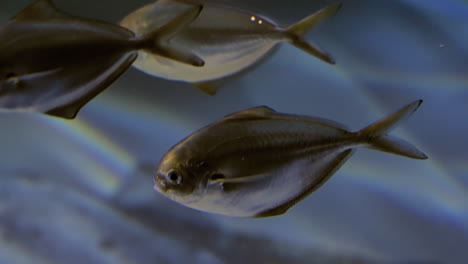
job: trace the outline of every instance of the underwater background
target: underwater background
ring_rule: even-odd
[[[332,54],[338,64],[331,66],[285,43],[271,58],[252,70],[226,82],[215,97],[207,96],[190,85],[155,78],[131,68],[111,86],[82,109],[76,120],[70,121],[34,114],[0,113],[0,263],[126,263],[304,263],[465,264],[468,260],[468,0],[343,0],[344,8],[311,31],[308,37]],[[230,113],[258,105],[267,105],[281,112],[319,116],[337,121],[358,130],[417,98],[425,101],[416,113],[392,133],[413,143],[430,157],[426,161],[420,161],[362,148],[321,188],[281,216],[261,219],[236,218],[200,212],[177,204],[154,191],[152,176],[159,160],[170,147],[194,131]],[[283,25],[288,25],[335,1],[318,0],[310,1],[232,0],[227,2],[255,11]],[[59,8],[77,15],[116,22],[149,0],[54,0]],[[6,21],[30,2],[22,0],[0,0],[0,21]]]

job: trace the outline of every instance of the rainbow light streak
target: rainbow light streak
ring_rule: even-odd
[[[400,66],[406,64],[403,58],[410,58],[413,60],[422,60],[427,62],[424,65],[414,66],[409,71],[395,65],[393,67],[387,66],[386,68],[381,65],[377,66],[360,58],[358,53],[346,53],[341,61],[349,61],[353,63],[344,67],[337,64],[335,70],[347,76],[352,76],[353,79],[364,80],[375,80],[387,84],[405,84],[405,86],[418,86],[438,89],[447,92],[455,92],[466,91],[466,84],[468,81],[468,76],[462,68],[454,69],[454,65],[449,59],[451,55],[443,55],[448,52],[460,52],[460,47],[451,40],[439,39],[434,39],[432,43],[428,43],[427,39],[415,36],[414,32],[408,31],[403,31],[401,27],[387,29],[396,40],[394,40],[394,46],[390,47],[389,52],[397,55],[402,58],[397,62]],[[396,48],[401,46],[405,48],[398,50]],[[447,68],[441,68],[441,65],[446,65]],[[343,47],[337,47],[337,49],[343,49]],[[459,35],[458,31],[453,31]]]
[[[61,132],[69,138],[69,146],[59,149],[68,151],[71,158],[64,158],[62,162],[66,162],[74,171],[79,172],[86,183],[99,194],[107,196],[114,194],[121,186],[127,177],[131,176],[135,165],[134,159],[123,149],[113,142],[107,139],[106,136],[98,132],[85,121],[79,118],[70,122],[58,119],[43,119],[50,127]]]
[[[386,169],[379,165],[367,162],[364,166],[351,166],[354,170],[347,170],[355,180],[359,181],[366,182],[374,188],[392,194],[393,198],[397,200],[405,199],[409,201],[413,201],[413,209],[420,210],[442,211],[454,219],[466,221],[468,216],[464,214],[466,202],[461,198],[467,196],[467,191],[458,178],[445,170],[443,164],[434,157],[424,161],[414,161],[419,163],[406,169],[408,177],[393,177],[389,175],[389,181],[381,182],[382,177],[375,177],[375,175],[385,174]],[[402,138],[418,147],[419,149],[424,150],[424,145],[404,131],[404,123],[400,128],[396,128],[400,131],[391,135]],[[368,104],[373,106],[375,116],[383,116],[384,111],[369,99]],[[422,180],[415,179],[407,179],[413,175],[421,175]],[[423,208],[425,204],[428,208]]]
[[[358,69],[362,73],[354,75],[357,76],[361,75],[360,77],[356,77],[357,79],[370,80],[375,80],[388,85],[392,84],[395,85],[416,86],[430,88],[439,89],[445,93],[454,92],[462,92],[466,90],[466,84],[468,81],[468,74],[445,72],[429,74],[422,72],[408,72],[398,71],[397,67],[395,70],[387,69],[379,69],[370,65],[358,61],[357,59],[353,68]],[[345,75],[351,76],[348,69],[342,68],[337,68]]]
[[[426,10],[430,11],[435,14],[440,15],[444,15],[451,18],[458,16],[461,18],[468,17],[468,7],[467,3],[460,3],[460,1],[450,0],[445,1],[431,0],[426,0],[423,6],[419,0],[405,0],[404,2],[407,4],[413,5],[415,9],[422,10]]]
[[[400,201],[402,206],[404,205],[408,207],[413,211],[426,215],[429,211],[433,215],[441,215],[441,212],[448,217],[454,222],[458,222],[462,227],[467,218],[465,205],[466,203],[462,197],[466,197],[466,190],[463,189],[455,178],[444,172],[440,165],[436,162],[428,160],[424,165],[415,166],[413,169],[407,168],[404,176],[392,177],[389,172],[385,175],[386,168],[371,163],[364,166],[349,166],[346,171],[354,180],[370,187],[369,189],[375,190],[393,200]],[[381,180],[386,176],[389,180]]]
[[[135,98],[129,102],[120,96],[110,93],[106,95],[106,99],[97,104],[90,105],[95,112],[107,114],[106,118],[115,118],[116,116],[125,123],[131,122],[134,127],[143,133],[149,130],[153,126],[164,126],[170,128],[171,134],[175,131],[192,131],[194,127],[198,127],[199,123],[195,120],[188,118],[184,115],[177,115],[176,111],[172,111],[166,106],[152,103],[147,100],[138,100]]]

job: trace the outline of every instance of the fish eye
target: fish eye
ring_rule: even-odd
[[[174,170],[170,170],[167,174],[167,177],[171,183],[176,184],[180,184],[182,182],[182,178],[181,175]]]

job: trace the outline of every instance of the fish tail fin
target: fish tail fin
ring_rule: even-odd
[[[410,143],[398,138],[387,135],[392,129],[396,127],[398,123],[407,119],[412,113],[416,111],[423,101],[420,99],[405,106],[381,120],[376,122],[357,132],[356,133],[358,136],[364,138],[369,145],[368,147],[374,149],[416,159],[427,159],[427,156]]]
[[[286,30],[290,37],[290,40],[293,45],[318,58],[326,62],[331,64],[335,64],[335,62],[331,56],[328,53],[309,41],[306,41],[303,37],[310,29],[324,19],[334,14],[341,8],[342,4],[338,3],[327,7],[320,10],[290,26]]]
[[[144,44],[143,48],[158,55],[183,63],[198,67],[202,67],[205,63],[204,60],[199,57],[195,54],[188,50],[184,50],[170,45],[169,40],[178,32],[186,27],[198,17],[203,8],[201,5],[197,5],[192,7],[161,27],[144,35],[141,40]]]

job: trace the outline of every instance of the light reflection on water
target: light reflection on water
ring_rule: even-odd
[[[418,0],[376,1],[347,1],[339,14],[323,23],[311,36],[335,57],[337,65],[329,66],[285,44],[271,59],[249,73],[227,83],[216,97],[208,97],[188,85],[156,79],[132,69],[84,109],[78,119],[71,122],[32,115],[1,115],[3,126],[1,170],[3,175],[0,196],[0,261],[7,263],[58,263],[74,246],[81,252],[73,256],[89,263],[140,263],[151,259],[166,263],[184,263],[188,258],[197,263],[234,263],[241,255],[251,261],[272,260],[265,257],[272,251],[279,260],[308,264],[311,256],[303,252],[312,249],[314,256],[329,255],[338,257],[324,260],[320,263],[335,263],[340,256],[359,256],[382,259],[387,263],[405,263],[416,260],[429,260],[438,263],[464,263],[468,241],[468,155],[467,122],[468,102],[467,77],[468,55],[466,51],[468,3],[461,1],[430,0],[422,6]],[[426,161],[412,160],[368,150],[359,150],[322,188],[282,216],[268,219],[240,219],[201,213],[174,203],[152,191],[152,171],[166,150],[191,132],[231,112],[257,105],[267,105],[284,112],[314,115],[333,119],[358,130],[410,101],[420,98],[426,100],[419,110],[394,133],[416,145],[431,158]],[[252,6],[283,21],[292,22],[330,1],[292,1],[280,9],[269,1],[243,2],[244,6]],[[91,1],[57,1],[59,6],[74,13],[115,20],[147,1],[112,2],[116,10],[96,9]],[[34,241],[53,247],[60,244],[56,255],[44,256],[47,246],[37,247]],[[9,253],[1,252],[3,248],[13,249]],[[27,5],[25,1],[13,6]]]

